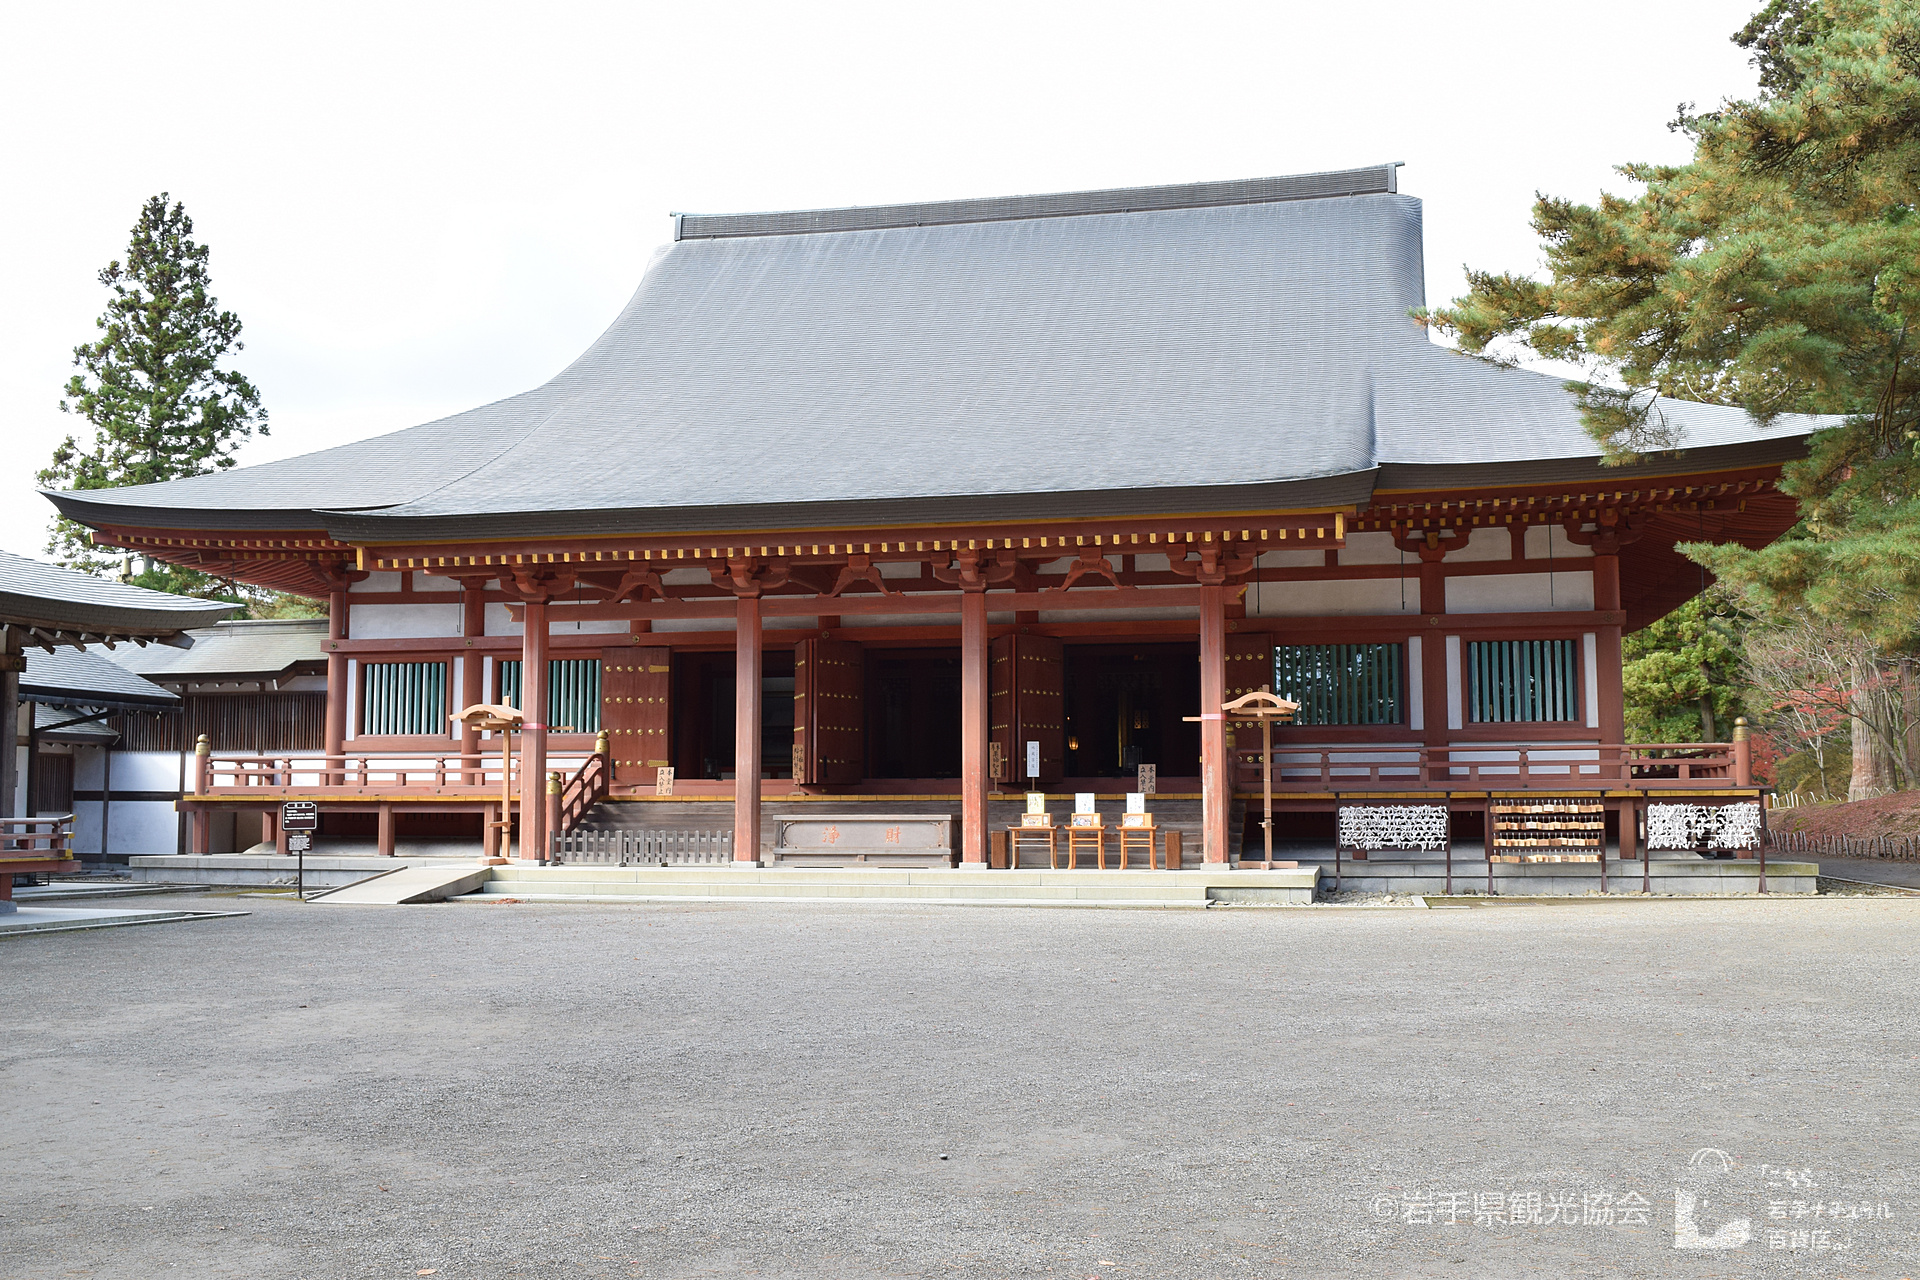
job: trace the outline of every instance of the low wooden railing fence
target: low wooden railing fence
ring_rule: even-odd
[[[1778,852],[1810,855],[1816,857],[1920,861],[1920,836],[1878,836],[1874,837],[1830,836],[1811,836],[1801,832],[1773,830],[1769,834],[1771,847]]]
[[[1274,791],[1552,789],[1629,786],[1655,789],[1753,785],[1739,744],[1636,744],[1622,745],[1569,743],[1562,745],[1518,746],[1497,745],[1436,747],[1359,745],[1324,749],[1275,747],[1272,769]],[[1236,787],[1252,790],[1263,785],[1259,752],[1236,751]]]
[[[722,865],[730,863],[734,855],[731,830],[588,830],[554,835],[551,840],[551,861],[564,864],[588,864],[627,866],[667,866]]]
[[[0,857],[11,859],[45,859],[51,861],[64,861],[72,858],[73,814],[0,818]]]
[[[260,799],[282,791],[308,792],[331,789],[432,790],[444,794],[499,794],[502,789],[502,765],[499,755],[465,755],[455,752],[386,751],[382,752],[250,754],[214,753],[197,758],[203,762],[195,793]],[[595,755],[577,750],[549,752],[548,770],[572,776]],[[508,787],[517,789],[520,773],[517,756],[510,757]]]

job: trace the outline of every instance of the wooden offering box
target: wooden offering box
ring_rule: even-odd
[[[953,816],[938,814],[857,814],[774,815],[776,843],[771,857],[782,866],[845,867],[951,867],[954,863]]]

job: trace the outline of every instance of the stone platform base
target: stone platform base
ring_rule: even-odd
[[[297,858],[270,854],[222,854],[218,855],[136,855],[129,859],[129,872],[136,882],[244,887],[292,886],[296,880]],[[404,866],[447,866],[449,859],[434,857],[346,857],[311,854],[304,861],[307,888],[340,888]],[[475,857],[471,844],[465,847],[465,862],[471,864]]]
[[[1759,864],[1754,860],[1656,859],[1651,862],[1650,890],[1653,895],[1688,896],[1725,896],[1757,893],[1759,886]],[[1602,893],[1598,863],[1498,863],[1493,863],[1492,892],[1499,896],[1578,896]],[[1338,884],[1345,891],[1430,895],[1446,894],[1445,863],[1436,859],[1390,861],[1375,857],[1362,862],[1343,861]],[[1811,895],[1816,892],[1817,863],[1768,860],[1767,893]],[[1456,895],[1481,895],[1489,892],[1487,861],[1454,859],[1451,891]],[[1606,892],[1613,894],[1637,894],[1643,892],[1643,862],[1623,861],[1608,859]],[[1332,863],[1320,863],[1323,891],[1334,890],[1336,882]]]
[[[556,867],[499,866],[479,892],[453,900],[470,903],[502,900],[598,902],[911,902],[933,905],[963,905],[1197,908],[1228,902],[1238,905],[1302,905],[1313,901],[1319,872],[1313,867],[1286,870],[1076,871],[848,868],[622,868],[573,865]]]

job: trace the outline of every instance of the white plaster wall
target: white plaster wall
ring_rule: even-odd
[[[356,605],[351,606],[348,634],[356,639],[438,637],[459,636],[461,627],[461,607],[457,604]]]
[[[100,788],[104,771],[105,751],[97,747],[76,747],[72,753],[74,757],[74,773],[73,786],[76,791],[96,790]]]
[[[352,584],[348,588],[350,597],[355,594],[394,592],[401,590],[401,574],[396,571],[391,572],[370,572],[366,578]]]
[[[1445,563],[1510,560],[1512,553],[1512,540],[1506,528],[1479,528],[1470,530],[1467,545],[1447,553]]]
[[[1065,573],[1077,560],[1077,556],[1068,556],[1044,562],[1035,566],[1035,572],[1043,574],[1056,574]]]
[[[627,621],[622,619],[613,619],[591,620],[576,620],[550,621],[549,634],[555,636],[566,634],[626,634],[628,627]]]
[[[660,576],[664,585],[711,585],[712,577],[707,569],[696,567],[679,567],[667,571]]]
[[[1404,598],[1401,579],[1360,579],[1356,580],[1306,581],[1255,583],[1249,587],[1246,597],[1249,616],[1322,616],[1408,614],[1420,612],[1418,580],[1405,580]]]
[[[951,613],[925,614],[875,614],[847,615],[842,618],[842,629],[849,630],[860,628],[906,626],[959,626],[960,617],[957,610]]]
[[[1464,614],[1511,612],[1588,611],[1593,609],[1593,586],[1591,570],[1546,573],[1506,574],[1448,578],[1446,582],[1448,612]]]
[[[918,579],[921,575],[921,561],[896,561],[892,562],[881,562],[877,565],[883,578],[896,579]]]
[[[1045,623],[1095,622],[1131,620],[1197,619],[1199,615],[1198,607],[1165,607],[1167,608],[1039,610],[1039,621]]]
[[[1598,676],[1597,633],[1584,633],[1583,638],[1583,663],[1586,722],[1589,728],[1598,728],[1600,724],[1600,706]]]
[[[1163,553],[1137,553],[1134,561],[1136,572],[1165,572],[1170,570],[1170,564],[1169,557]]]
[[[177,792],[181,786],[180,755],[170,752],[115,752],[113,764],[113,791],[160,791]],[[91,783],[88,789],[97,789],[97,785]]]
[[[1461,658],[1461,638],[1456,635],[1445,636],[1445,662],[1447,674],[1447,722],[1449,730],[1463,729],[1464,717],[1464,691]]]
[[[1528,558],[1547,558],[1550,547],[1553,559],[1591,558],[1593,553],[1590,547],[1572,543],[1566,536],[1564,529],[1558,525],[1528,527],[1525,536],[1525,553]]]
[[[1405,657],[1407,665],[1406,685],[1408,700],[1407,709],[1408,723],[1410,730],[1419,731],[1424,730],[1424,693],[1423,638],[1417,635],[1407,637],[1405,648]]]
[[[523,628],[520,623],[511,619],[508,613],[508,606],[503,602],[488,602],[483,607],[483,634],[490,636],[523,635]]]
[[[457,579],[416,571],[413,580],[414,589],[418,591],[459,591],[463,589],[462,585]]]
[[[731,616],[722,618],[666,619],[653,619],[652,629],[657,632],[680,632],[731,631],[735,629],[735,619]],[[845,619],[844,624],[851,624],[853,619]]]
[[[114,800],[108,852],[116,854],[172,854],[178,847],[179,816],[170,801],[128,801]],[[97,811],[99,805],[86,806]]]
[[[1256,568],[1324,567],[1326,563],[1325,551],[1306,551],[1286,550],[1284,551],[1268,551],[1256,557]]]
[[[1394,535],[1386,532],[1357,532],[1347,534],[1347,545],[1338,551],[1338,564],[1349,565],[1399,564],[1410,558],[1417,563],[1418,558],[1401,552],[1394,542]],[[1293,563],[1310,564],[1318,562],[1319,552],[1287,552],[1279,554],[1309,557]]]

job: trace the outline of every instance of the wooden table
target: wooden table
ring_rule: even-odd
[[[1128,869],[1130,848],[1143,845],[1147,856],[1149,871],[1155,867],[1155,837],[1157,829],[1150,820],[1145,824],[1130,826],[1123,824],[1114,829],[1117,839],[1119,869]]]
[[[1008,869],[1018,869],[1022,837],[1038,839],[1044,838],[1049,858],[1050,867],[1057,866],[1057,842],[1060,828],[1052,826],[1029,826],[1015,825],[1009,827],[1008,854]]]
[[[1064,828],[1067,835],[1068,870],[1077,869],[1077,858],[1080,848],[1090,843],[1093,847],[1099,870],[1105,870],[1105,855],[1107,828],[1103,825],[1070,826]]]

